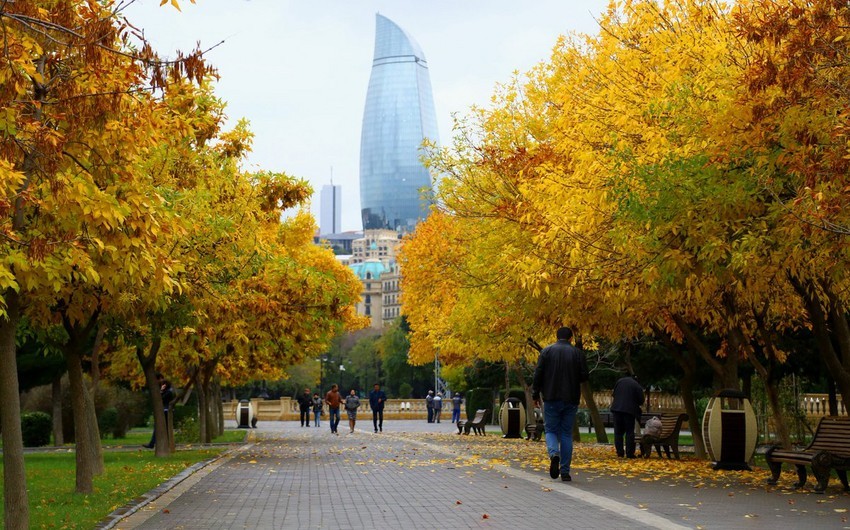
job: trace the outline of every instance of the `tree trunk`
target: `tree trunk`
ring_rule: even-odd
[[[160,386],[156,378],[156,371],[155,367],[156,359],[161,342],[158,338],[151,342],[149,354],[145,354],[141,346],[136,347],[136,354],[144,373],[146,384],[151,396],[153,410],[155,441],[155,456],[160,457],[168,456],[172,451],[173,437],[169,436],[168,422],[173,423],[173,415],[169,413],[167,421],[164,411],[164,406],[160,390]]]
[[[100,350],[103,343],[103,338],[106,330],[105,326],[101,324],[98,327],[91,353],[91,378],[92,386],[91,391],[92,399],[96,401],[100,378],[100,372],[99,368],[100,360]]]
[[[86,494],[93,492],[93,476],[103,472],[103,462],[98,427],[93,412],[94,407],[84,381],[80,352],[71,344],[67,344],[64,350],[68,370],[74,426],[76,450],[76,492]]]
[[[665,344],[669,353],[683,370],[684,375],[680,382],[680,389],[686,412],[689,418],[688,422],[693,438],[696,458],[707,459],[707,454],[702,429],[702,418],[698,417],[693,390],[695,385],[697,358],[695,354],[685,354],[679,344],[673,341],[667,333],[657,327],[655,331]]]
[[[210,438],[208,430],[208,415],[207,394],[202,378],[201,372],[199,369],[196,374],[196,380],[195,384],[198,398],[198,411],[199,417],[198,421],[199,425],[199,443],[210,443]]]
[[[216,412],[217,436],[221,436],[224,432],[224,420],[221,388],[220,379],[216,376],[214,384],[214,409]]]
[[[17,375],[16,350],[15,342],[16,330],[20,317],[20,302],[18,292],[8,288],[3,294],[6,307],[6,319],[0,318],[0,429],[2,433],[3,448],[4,528],[11,530],[25,530],[29,528],[29,515],[27,489],[24,460],[20,411],[20,399]]]
[[[840,332],[847,329],[845,317],[844,325],[840,322],[833,323],[817,298],[813,294],[811,286],[806,286],[792,279],[792,284],[805,305],[816,341],[819,353],[830,375],[834,380],[845,404],[850,403],[850,373],[843,364],[838,352],[833,345],[833,338],[838,343],[842,342],[842,338],[838,336],[832,336],[830,329]],[[850,359],[846,359],[849,365]],[[833,311],[833,316],[837,313]]]
[[[787,449],[791,449],[791,438],[787,423],[786,414],[780,401],[780,394],[777,381],[772,377],[768,377],[765,381],[765,388],[768,401],[774,421],[774,425],[776,433],[783,448]]]
[[[64,445],[62,418],[62,386],[61,384],[62,376],[61,374],[52,381],[51,389],[52,391],[52,422],[54,442],[54,446],[58,447]]]
[[[598,443],[608,443],[608,437],[596,403],[592,391],[588,382],[583,382],[581,385],[581,393],[587,406],[593,424],[596,437]]]

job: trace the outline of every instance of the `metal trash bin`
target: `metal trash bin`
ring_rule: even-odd
[[[503,433],[503,438],[520,438],[525,425],[526,414],[524,404],[517,398],[507,398],[500,409],[499,418],[500,427]]]
[[[237,428],[250,428],[256,424],[255,417],[255,413],[252,405],[250,401],[246,399],[239,400],[236,410],[236,416]]]
[[[703,435],[707,451],[714,464],[713,469],[740,470],[751,470],[748,463],[754,453],[758,435],[755,414],[746,395],[737,389],[726,389],[718,392],[710,400],[706,408],[703,419]]]

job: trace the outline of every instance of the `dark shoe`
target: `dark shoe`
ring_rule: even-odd
[[[550,477],[554,479],[558,478],[560,471],[560,458],[558,455],[550,457],[550,466],[549,471]]]
[[[154,445],[150,444],[143,444],[142,447],[149,449],[153,449],[154,447]]]
[[[565,473],[561,475],[561,480],[565,482],[569,482],[571,481],[571,477],[569,473]]]
[[[374,433],[378,433],[378,430],[376,429],[375,428]]]

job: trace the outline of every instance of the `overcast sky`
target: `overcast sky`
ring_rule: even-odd
[[[215,93],[227,103],[227,113],[231,121],[247,117],[256,136],[249,167],[277,171],[309,180],[317,193],[332,180],[343,187],[342,230],[360,230],[359,149],[362,117],[373,55],[376,12],[390,18],[418,42],[428,61],[442,145],[450,144],[453,113],[466,114],[471,105],[487,106],[497,84],[509,81],[514,71],[525,72],[548,57],[559,35],[574,33],[597,34],[596,21],[606,6],[607,0],[325,0],[200,0],[194,5],[182,0],[182,13],[156,0],[137,0],[124,12],[135,25],[141,28],[162,54],[172,57],[175,49],[190,50],[200,41],[202,49],[224,41],[207,56],[222,76]],[[318,220],[318,196],[314,197],[312,210]]]

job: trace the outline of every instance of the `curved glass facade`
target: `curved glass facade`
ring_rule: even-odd
[[[419,46],[402,28],[378,13],[374,55],[361,132],[360,173],[361,212],[364,230],[385,228],[401,231],[411,231],[416,223],[427,215],[427,202],[422,196],[423,187],[430,193],[432,184],[430,175],[420,160],[423,140],[438,141],[436,117],[427,63]]]

